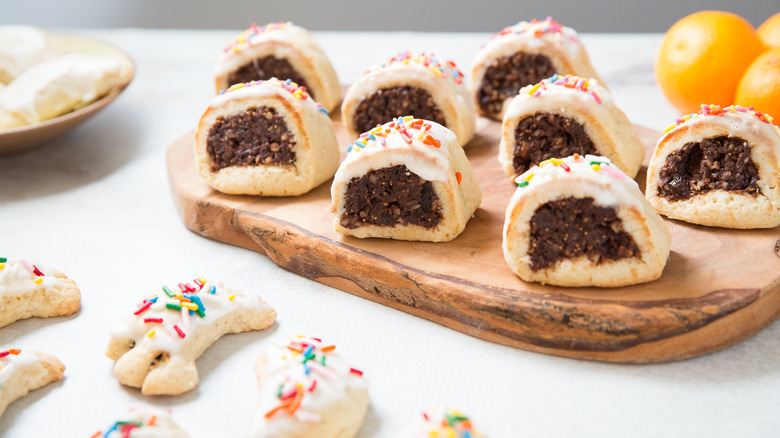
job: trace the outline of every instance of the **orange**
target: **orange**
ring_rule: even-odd
[[[744,106],[753,106],[756,110],[769,114],[775,118],[776,123],[780,122],[780,47],[765,52],[761,55],[748,67],[737,87],[735,103]]]
[[[684,113],[697,112],[702,103],[717,104],[725,107],[733,103],[736,87],[744,71],[765,48],[759,39],[753,26],[745,19],[735,14],[721,11],[702,11],[687,16],[675,23],[667,32],[662,43],[655,65],[656,78],[667,99],[679,110]]]
[[[780,47],[780,11],[769,18],[759,26],[757,33],[760,40],[768,47]]]

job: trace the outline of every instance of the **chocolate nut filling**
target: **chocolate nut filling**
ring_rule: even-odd
[[[413,115],[415,117],[436,122],[444,125],[444,117],[441,111],[435,104],[432,97],[428,91],[422,88],[413,86],[400,86],[379,90],[364,98],[357,106],[353,120],[355,129],[360,132],[366,132],[379,124],[383,124],[399,116]]]
[[[743,139],[736,137],[719,136],[685,144],[681,149],[670,154],[660,171],[658,194],[672,201],[683,200],[711,190],[724,190],[757,196],[760,192],[757,182],[759,178],[757,169],[751,157],[751,146]]]
[[[640,251],[632,236],[625,232],[621,221],[617,216],[616,208],[596,206],[593,198],[580,198],[568,197],[562,199],[545,203],[536,210],[530,221],[531,231],[529,253],[532,270],[536,271],[550,267],[563,259],[572,259],[585,255],[596,265],[606,262],[632,257],[640,257]]]
[[[547,159],[555,157],[566,157],[577,153],[581,155],[592,154],[597,154],[594,144],[585,131],[583,125],[572,119],[560,115],[544,113],[538,113],[520,120],[515,131],[515,145],[513,153],[513,167],[516,174],[521,174],[533,166]]]
[[[340,219],[340,223],[344,228],[354,229],[367,224],[390,227],[398,225],[418,225],[429,229],[437,226],[442,217],[441,204],[430,181],[426,181],[412,172],[404,165],[395,166],[372,170],[359,178],[352,178],[347,187],[344,204],[346,210]]]
[[[261,58],[257,58],[235,70],[229,74],[228,79],[229,84],[244,83],[256,80],[267,80],[273,77],[283,80],[289,79],[301,86],[305,86],[310,94],[316,99],[303,78],[292,66],[286,59],[271,56]]]
[[[240,113],[226,117],[219,116],[209,131],[206,148],[211,160],[211,171],[215,172],[225,167],[232,166],[271,165],[284,165],[293,163],[295,159],[295,152],[291,149],[295,144],[294,137],[288,130],[283,118],[277,114],[275,109],[262,106],[249,108]]]
[[[556,73],[552,63],[548,57],[544,55],[519,52],[513,55],[497,59],[486,68],[483,78],[478,90],[477,99],[480,108],[487,114],[496,114],[501,112],[505,100],[512,97],[516,96],[519,90],[526,85],[533,84],[550,77]]]

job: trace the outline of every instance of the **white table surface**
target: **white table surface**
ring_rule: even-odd
[[[204,238],[187,230],[178,217],[169,192],[164,156],[169,143],[193,128],[212,95],[211,71],[221,49],[237,31],[174,31],[129,29],[75,30],[69,32],[99,38],[126,50],[136,62],[136,78],[124,94],[104,111],[64,137],[23,155],[0,158],[0,256],[36,259],[54,265],[74,279],[82,290],[82,310],[72,317],[22,320],[0,330],[0,345],[53,353],[67,365],[66,377],[10,405],[0,422],[0,435],[9,437],[42,436],[86,437],[112,424],[128,407],[144,403],[173,408],[174,418],[194,437],[242,437],[256,408],[257,391],[253,369],[255,358],[272,336],[306,334],[332,341],[370,380],[371,404],[359,438],[393,438],[414,416],[433,403],[443,402],[466,412],[489,437],[596,436],[600,437],[721,436],[779,436],[780,427],[780,323],[775,322],[752,338],[721,351],[681,362],[640,366],[599,363],[542,355],[487,342],[303,278],[278,267],[264,255]],[[104,356],[109,327],[120,312],[129,311],[142,296],[201,274],[261,294],[278,312],[278,320],[269,330],[226,336],[214,344],[197,362],[201,383],[194,391],[177,397],[143,397],[138,390],[119,385],[112,373],[113,362]],[[635,123],[662,129],[677,117],[654,82],[652,66],[661,35],[586,34],[582,36],[595,67],[613,91],[617,103]],[[333,61],[342,83],[352,83],[369,64],[385,59],[400,49],[426,50],[455,60],[467,75],[473,55],[489,34],[319,32],[315,34]]]

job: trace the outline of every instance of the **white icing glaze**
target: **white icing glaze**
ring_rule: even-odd
[[[526,114],[527,110],[524,103],[536,99],[547,100],[561,105],[561,111],[565,111],[565,107],[569,106],[571,101],[577,101],[585,107],[592,108],[597,112],[606,113],[606,107],[614,105],[614,100],[610,92],[593,78],[582,78],[571,76],[563,76],[555,75],[556,81],[550,81],[551,78],[546,79],[537,84],[527,86],[522,88],[516,97],[511,100],[504,117],[509,118],[516,118]],[[566,79],[570,82],[576,82],[581,79],[589,84],[584,89],[580,88],[570,88],[563,85],[560,79]],[[594,97],[593,92],[599,98]]]
[[[137,345],[143,341],[145,346],[154,351],[164,351],[173,355],[183,346],[187,339],[187,335],[200,328],[206,327],[220,318],[240,308],[261,310],[266,308],[258,296],[232,288],[206,281],[202,287],[188,285],[198,291],[193,293],[182,292],[180,288],[173,287],[169,290],[178,296],[190,294],[200,299],[205,309],[203,317],[189,311],[184,312],[167,308],[166,304],[180,304],[180,300],[170,297],[163,291],[143,301],[137,308],[122,315],[119,320],[110,331],[112,338],[119,339],[133,339]],[[138,315],[134,314],[151,301],[157,300]],[[149,318],[162,318],[163,322],[144,322]],[[184,339],[176,331],[177,327],[184,335]],[[153,330],[153,336],[149,335]]]
[[[453,132],[438,123],[425,121],[432,127],[426,132],[443,144],[440,148],[425,144],[418,137],[421,131],[417,129],[408,129],[412,137],[411,144],[407,143],[397,129],[390,127],[397,122],[389,122],[382,125],[383,130],[388,131],[385,137],[378,137],[374,140],[368,139],[359,149],[353,145],[351,150],[338,169],[334,178],[333,187],[337,187],[340,183],[347,183],[353,178],[362,176],[371,170],[403,164],[411,171],[425,180],[446,182],[449,178],[450,166],[450,153],[449,148],[444,146],[444,142],[458,142]]]
[[[592,193],[595,204],[607,207],[634,206],[641,209],[641,202],[644,198],[638,185],[635,181],[627,176],[616,166],[612,165],[610,160],[605,157],[592,155],[587,155],[583,157],[567,157],[559,160],[555,159],[546,160],[517,177],[515,181],[519,184],[528,183],[527,187],[534,186],[541,186],[552,181],[569,179],[575,182],[582,178],[595,182],[597,186]],[[516,192],[516,196],[522,196],[526,192],[532,192],[521,187]],[[598,165],[599,170],[595,170],[591,162],[607,163]],[[564,164],[555,165],[556,162]],[[564,166],[568,167],[568,172]]]
[[[4,357],[0,358],[0,391],[2,391],[2,385],[5,385],[14,375],[18,373],[26,367],[33,365],[42,361],[43,357],[26,350],[17,355],[11,354]]]
[[[9,82],[20,75],[28,68],[38,63],[57,56],[57,52],[46,33],[41,29],[32,26],[12,25],[0,26],[0,83]]]
[[[362,374],[343,361],[337,349],[328,349],[333,345],[312,338],[297,336],[282,340],[275,340],[263,353],[264,363],[258,410],[253,421],[248,437],[256,438],[293,436],[298,437],[309,436],[302,433],[308,423],[337,423],[341,420],[333,416],[353,416],[355,412],[339,412],[331,410],[334,406],[350,408],[343,402],[359,394],[367,394],[367,381]],[[300,405],[293,415],[286,409],[280,409],[269,415],[271,411],[283,404],[284,400],[296,397],[289,395],[297,389],[301,391]],[[303,364],[307,352],[315,357]],[[303,352],[291,350],[290,346]],[[324,356],[326,365],[321,365]]]
[[[481,438],[484,436],[475,430],[470,419],[461,413],[455,410],[446,408],[440,405],[436,405],[425,412],[404,431],[399,437],[404,438]]]
[[[40,122],[82,107],[102,96],[121,84],[127,72],[127,67],[117,58],[106,56],[70,53],[42,62],[28,69],[8,86],[0,95],[0,107],[29,123]]]
[[[144,406],[131,409],[113,425],[106,430],[100,432],[99,438],[188,438],[187,433],[176,424],[171,417],[170,410],[163,410]],[[125,435],[125,429],[129,429],[129,434]],[[121,423],[129,423],[134,425],[130,426]]]
[[[244,84],[237,84],[231,87],[225,92],[221,93],[212,99],[210,106],[212,108],[217,108],[222,106],[229,102],[243,99],[249,97],[262,98],[274,96],[286,97],[288,101],[301,105],[309,106],[321,113],[321,117],[328,117],[328,112],[304,90],[301,90],[295,82],[288,81],[282,81],[276,78],[272,78],[264,81],[255,81]]]
[[[290,22],[284,23],[273,23],[260,27],[254,26],[238,35],[227,47],[214,69],[214,75],[222,75],[232,71],[244,65],[258,57],[257,51],[251,50],[260,46],[266,46],[270,52],[263,55],[271,55],[280,59],[287,59],[292,57],[299,56],[302,47],[310,46],[320,50],[310,33],[305,29]],[[281,43],[279,44],[267,44],[269,43]]]
[[[4,263],[0,263],[0,297],[5,296],[20,295],[28,292],[53,286],[60,281],[58,277],[64,277],[64,274],[52,267],[37,263],[30,262],[23,259],[10,259]],[[37,267],[40,272],[44,274],[43,276],[36,275],[31,268]],[[35,282],[40,278],[40,283]]]
[[[370,67],[364,72],[364,76],[370,75],[371,73],[388,70],[405,70],[412,69],[418,72],[452,82],[459,85],[463,83],[463,74],[452,61],[438,59],[435,55],[423,53],[414,54],[409,51],[404,51],[397,54],[388,61],[378,63]]]
[[[686,115],[677,120],[675,124],[666,128],[664,132],[664,137],[668,136],[674,131],[682,128],[701,124],[718,123],[725,123],[728,127],[728,134],[731,136],[739,136],[740,133],[748,133],[750,136],[764,134],[768,131],[773,131],[776,136],[780,137],[780,127],[772,123],[772,117],[765,115],[758,116],[756,112],[747,108],[733,105],[722,109],[722,112],[715,114],[708,114],[708,112],[715,108],[720,111],[720,107],[713,105],[705,108],[705,104],[699,112]],[[763,121],[760,117],[767,118]]]
[[[577,58],[581,49],[581,45],[576,31],[570,27],[562,26],[549,17],[547,19],[539,21],[535,20],[530,22],[522,21],[512,26],[507,27],[497,34],[494,35],[484,46],[482,50],[486,51],[490,51],[505,45],[509,41],[524,41],[525,47],[533,49],[540,49],[545,46],[545,41],[553,44],[559,47],[571,58]]]

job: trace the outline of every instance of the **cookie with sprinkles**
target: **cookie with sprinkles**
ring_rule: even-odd
[[[19,320],[31,317],[46,317],[65,316],[73,314],[79,310],[81,296],[80,291],[75,282],[57,269],[41,263],[29,261],[23,258],[17,259],[10,259],[6,257],[0,257],[0,295],[2,302],[0,309],[0,328]]]
[[[475,427],[472,420],[467,416],[456,410],[437,405],[424,412],[410,425],[404,431],[400,436],[402,438],[429,438],[433,437],[442,438],[485,438]]]
[[[584,156],[576,155],[561,159],[553,158],[534,166],[516,179],[518,186],[507,208],[503,232],[503,250],[505,259],[512,271],[524,281],[572,287],[615,287],[643,283],[660,278],[670,252],[671,235],[665,223],[643,195],[637,183],[605,157],[590,155]]]
[[[392,57],[369,68],[348,90],[341,107],[343,123],[351,137],[356,137],[361,133],[404,115],[413,114],[417,117],[439,123],[454,132],[461,146],[466,146],[475,133],[475,109],[462,73],[453,61],[441,58],[429,53],[413,53],[409,51],[402,51]]]
[[[94,433],[90,438],[187,438],[189,435],[172,419],[170,410],[164,410],[151,407],[141,406],[130,409],[128,412],[106,429]]]
[[[195,361],[208,347],[225,334],[265,329],[273,323],[276,317],[276,311],[257,295],[230,288],[219,282],[211,282],[201,276],[188,283],[181,283],[173,287],[164,286],[156,293],[151,294],[138,303],[136,307],[123,314],[111,331],[111,337],[105,355],[116,362],[113,372],[121,384],[140,388],[143,395],[177,395],[191,390],[197,386],[199,379]]]
[[[449,241],[458,236],[481,203],[481,193],[470,164],[454,133],[438,123],[409,116],[405,116],[376,127],[360,135],[347,149],[347,156],[337,171],[331,188],[332,210],[335,214],[335,229],[340,233],[361,238],[374,237],[422,241]]]
[[[562,25],[548,16],[545,20],[522,21],[497,33],[479,50],[473,63],[470,86],[478,113],[497,120],[502,120],[506,103],[515,96],[522,87],[536,83],[555,74],[571,74],[587,78],[593,78],[603,85],[597,74],[592,66],[586,51],[574,29]]]
[[[258,408],[247,437],[256,438],[350,438],[356,436],[364,419],[369,402],[368,383],[363,371],[348,364],[342,357],[335,345],[319,338],[296,336],[285,339],[274,340],[269,347],[263,350],[257,360],[255,369],[260,393]]]
[[[233,39],[225,48],[214,70],[215,83],[217,92],[224,90],[235,84],[268,79],[274,77],[284,80],[288,79],[305,87],[328,111],[332,111],[338,104],[341,90],[336,72],[323,50],[311,34],[305,29],[290,22],[274,22],[261,27],[254,24]]]
[[[644,148],[627,117],[615,104],[610,92],[595,79],[570,75],[560,76],[556,74],[535,84],[524,87],[509,103],[503,119],[501,140],[498,157],[506,173],[513,180],[531,167],[547,159],[562,156],[594,154],[607,157],[630,177],[636,177],[644,157]]]
[[[780,128],[773,123],[772,117],[753,108],[733,105],[725,108],[717,105],[702,105],[699,112],[683,116],[665,130],[656,147],[648,168],[646,190],[647,199],[659,212],[667,217],[701,225],[742,229],[757,228],[772,228],[780,226]]]
[[[223,193],[268,196],[296,196],[307,192],[332,177],[339,163],[339,150],[332,123],[327,110],[311,98],[305,88],[292,81],[272,78],[268,80],[233,85],[225,92],[215,97],[200,119],[195,137],[195,158],[197,170],[210,186]]]
[[[33,351],[12,348],[5,350],[0,350],[0,415],[1,417],[8,405],[32,391],[53,382],[58,381],[63,377],[65,367],[60,360],[53,356]]]

